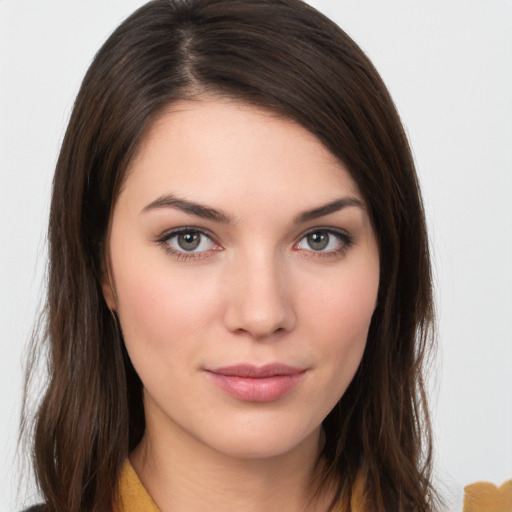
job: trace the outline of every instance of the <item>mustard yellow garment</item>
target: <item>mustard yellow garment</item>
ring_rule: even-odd
[[[119,490],[117,507],[114,512],[160,512],[160,511],[142,484],[130,462],[127,459],[122,470],[119,483]]]
[[[160,512],[157,506],[142,484],[130,462],[127,460],[122,470],[120,478],[119,486],[118,503],[115,512]],[[363,512],[361,504],[361,489],[356,489],[357,498],[353,500],[352,507],[352,512]]]
[[[496,488],[493,484],[482,482],[475,483],[465,487],[465,491],[463,512],[512,512],[512,480],[503,484],[500,488]],[[161,512],[142,484],[130,462],[126,461],[120,476],[118,506],[114,512]],[[362,485],[356,485],[355,494],[351,508],[352,512],[363,512],[363,490]]]
[[[509,480],[498,488],[494,484],[486,482],[480,482],[474,483],[465,487],[464,502],[463,512],[512,512],[512,480]]]

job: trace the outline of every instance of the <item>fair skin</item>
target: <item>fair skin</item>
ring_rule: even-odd
[[[313,135],[299,125],[261,109],[226,100],[204,98],[175,104],[154,123],[133,159],[113,212],[109,240],[110,278],[103,284],[106,301],[119,317],[127,350],[144,386],[146,433],[130,459],[140,478],[162,512],[186,511],[282,511],[325,510],[327,496],[311,505],[309,487],[321,446],[321,423],[346,390],[362,358],[371,317],[376,305],[379,277],[379,257],[375,236],[359,191],[345,168]]]

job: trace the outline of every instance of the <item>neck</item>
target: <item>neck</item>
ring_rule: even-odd
[[[147,425],[146,435],[130,457],[131,462],[146,489],[162,512],[172,512],[185,510],[192,512],[208,510],[223,511],[243,510],[247,512],[275,512],[285,510],[290,512],[319,511],[327,510],[330,496],[324,495],[312,500],[315,495],[315,477],[319,471],[318,457],[320,449],[320,429],[316,430],[290,451],[270,457],[260,457],[242,458],[225,454],[205,445],[182,430],[161,432],[152,430],[151,425]]]

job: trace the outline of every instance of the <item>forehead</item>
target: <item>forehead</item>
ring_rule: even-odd
[[[235,206],[235,199],[258,197],[260,201],[295,201],[317,203],[322,200],[329,200],[342,194],[361,198],[356,185],[344,165],[311,133],[299,124],[267,110],[234,101],[202,100],[179,101],[160,115],[145,135],[128,169],[121,196],[136,193],[140,200],[152,201],[155,194],[174,193],[206,201],[229,201]]]

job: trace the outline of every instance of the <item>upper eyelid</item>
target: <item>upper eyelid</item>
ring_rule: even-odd
[[[312,233],[319,232],[326,232],[337,235],[348,237],[353,237],[348,230],[342,228],[323,226],[318,226],[316,227],[310,228],[302,232],[297,238],[299,240]]]
[[[196,232],[205,236],[209,238],[214,242],[219,243],[216,236],[208,229],[202,228],[195,226],[185,226],[169,229],[163,232],[158,236],[157,240],[162,241],[170,238],[181,233],[192,232]]]

